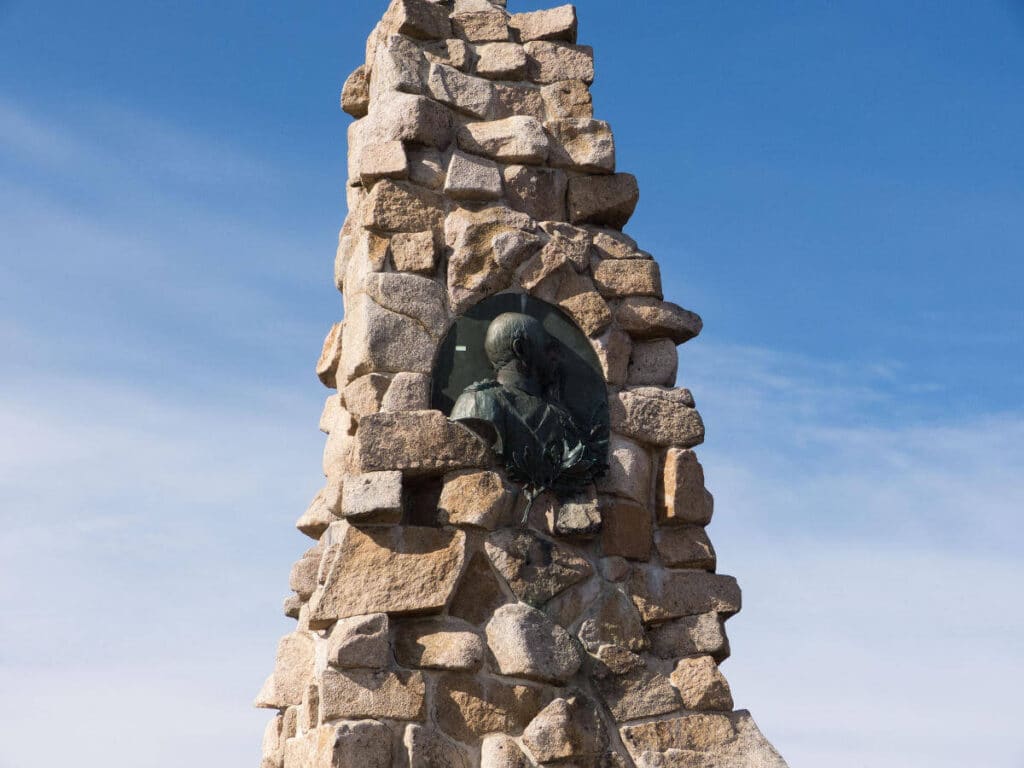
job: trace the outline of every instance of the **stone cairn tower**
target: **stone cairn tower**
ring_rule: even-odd
[[[733,697],[718,665],[730,654],[722,623],[741,608],[736,580],[716,573],[716,556],[705,531],[714,506],[693,448],[702,442],[704,427],[689,390],[675,388],[678,346],[701,331],[700,317],[663,299],[658,264],[622,231],[639,199],[637,180],[617,171],[610,125],[594,119],[589,86],[594,79],[593,50],[578,44],[575,7],[510,15],[503,0],[394,0],[369,38],[365,62],[345,82],[341,106],[357,120],[349,127],[348,215],[340,234],[334,278],[344,297],[344,320],[330,329],[318,367],[319,378],[332,390],[319,425],[328,436],[323,465],[327,482],[296,526],[314,542],[293,568],[285,611],[298,626],[279,643],[275,669],[258,695],[257,706],[277,710],[265,733],[261,768],[493,768],[633,766],[640,768],[778,768],[786,765],[745,711],[733,711]],[[461,317],[496,296],[557,307],[589,349],[608,419],[607,471],[572,499],[542,492],[527,509],[527,494],[487,443],[437,406],[439,356],[446,339]]]

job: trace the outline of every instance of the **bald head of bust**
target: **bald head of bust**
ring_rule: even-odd
[[[489,325],[485,340],[485,352],[495,371],[499,372],[514,365],[520,374],[535,375],[542,371],[552,339],[539,320],[526,314],[516,313],[504,313],[496,317]]]

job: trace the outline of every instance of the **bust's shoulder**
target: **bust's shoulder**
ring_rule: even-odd
[[[500,384],[495,379],[487,379],[475,382],[466,387],[463,394],[467,393],[484,392],[490,390],[499,388]]]
[[[498,400],[497,396],[501,389],[500,385],[495,380],[484,380],[470,385],[463,392],[456,401],[451,416],[453,420],[470,418],[471,419],[494,420],[503,410]]]

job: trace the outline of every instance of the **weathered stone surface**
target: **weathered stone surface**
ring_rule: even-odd
[[[449,197],[459,200],[472,200],[479,201],[496,200],[502,196],[502,178],[497,164],[488,159],[456,151],[452,156],[448,169],[444,191]]]
[[[426,0],[393,0],[384,16],[383,25],[384,30],[396,32],[417,39],[430,40],[450,38],[453,34],[446,7]]]
[[[256,707],[282,709],[288,706],[301,704],[305,689],[312,677],[315,653],[315,637],[311,632],[297,631],[282,638],[278,646],[274,671],[264,684],[255,701]]]
[[[400,469],[410,474],[442,474],[455,470],[487,466],[493,461],[486,445],[464,427],[448,420],[439,411],[408,411],[404,412],[373,414],[362,419],[353,445],[353,460],[361,472]]]
[[[519,274],[518,279],[523,289],[535,296],[549,303],[553,301],[567,270],[567,254],[551,241],[536,255],[525,264]]]
[[[597,653],[601,646],[609,645],[619,646],[634,651],[643,650],[648,644],[638,612],[630,599],[619,589],[608,589],[589,611],[589,617],[581,625],[577,634],[584,647],[592,653]]]
[[[579,695],[555,699],[537,715],[523,733],[523,742],[538,762],[545,763],[573,758],[577,760],[597,757],[603,753],[608,743],[607,735],[598,711],[591,702]]]
[[[354,523],[367,524],[394,524],[400,522],[402,511],[402,473],[398,471],[382,471],[347,477],[344,483],[341,516]]]
[[[446,477],[438,506],[439,520],[442,524],[473,527],[494,530],[509,514],[516,496],[516,490],[504,482],[500,474],[489,471],[472,471],[452,474]]]
[[[428,75],[427,87],[435,99],[471,116],[481,119],[487,118],[492,110],[495,95],[493,86],[488,80],[471,76],[443,64],[431,63]]]
[[[506,14],[486,0],[456,0],[452,18],[454,27],[459,34],[471,42],[508,41],[510,34]]]
[[[335,264],[336,272],[341,265],[343,272],[343,290],[347,293],[355,293],[360,292],[368,274],[385,270],[387,260],[388,240],[365,230],[360,230],[359,235],[352,238],[350,250],[342,265]]]
[[[548,119],[563,119],[567,118],[586,119],[593,119],[593,106],[591,93],[586,83],[578,80],[570,80],[553,83],[545,86],[540,90],[547,112]]]
[[[342,354],[343,323],[336,323],[331,328],[324,340],[322,351],[316,366],[317,376],[326,387],[333,389],[337,389],[336,373]]]
[[[383,180],[375,185],[369,194],[362,208],[363,223],[367,228],[388,232],[418,232],[426,230],[439,229],[443,218],[443,199],[435,193],[415,185],[387,180]]]
[[[262,756],[260,768],[282,768],[284,757],[285,741],[282,737],[283,715],[279,714],[269,721],[264,731],[262,742]]]
[[[592,339],[592,345],[602,367],[602,371],[607,382],[613,386],[623,386],[626,381],[632,345],[629,335],[616,328],[611,328],[603,334]]]
[[[322,715],[325,720],[347,718],[383,718],[410,721],[421,721],[425,719],[425,685],[422,673],[415,671],[366,670],[362,669],[340,670],[328,667],[323,673],[321,687],[321,701]]]
[[[639,200],[639,188],[635,177],[630,174],[621,173],[612,175],[578,176],[569,180],[568,199],[569,218],[572,223],[592,223],[620,229],[624,227],[631,217]]]
[[[344,388],[344,397],[345,407],[351,415],[357,418],[379,412],[383,397],[390,384],[390,377],[381,374],[373,373],[356,378]]]
[[[421,411],[429,408],[429,394],[430,378],[425,374],[402,372],[395,375],[381,403],[381,411],[387,412],[408,411]]]
[[[638,443],[621,435],[612,433],[609,444],[609,469],[606,475],[597,481],[597,491],[631,499],[641,504],[648,504],[651,494],[652,466],[649,451]]]
[[[578,46],[566,43],[543,41],[532,41],[525,44],[527,59],[527,73],[530,80],[539,84],[549,84],[569,80],[578,80],[588,84],[594,81],[594,68],[593,49],[588,46]]]
[[[394,179],[407,179],[409,172],[408,163],[402,143],[397,140],[365,146],[360,157],[360,178],[364,187],[369,187],[379,180],[387,178]]]
[[[651,255],[639,250],[635,240],[621,231],[588,225],[586,229],[592,233],[593,254],[597,260],[608,259],[651,259]]]
[[[555,8],[526,13],[518,13],[511,16],[509,24],[523,43],[537,40],[576,42],[578,22],[575,7],[571,5],[565,5]]]
[[[443,188],[446,176],[446,167],[443,156],[438,150],[429,148],[407,150],[407,155],[409,162],[409,180],[433,190],[439,190]]]
[[[659,386],[671,386],[675,383],[678,371],[678,355],[675,343],[670,339],[658,339],[658,340],[634,343],[626,384],[632,386],[654,385]]]
[[[600,532],[602,527],[602,515],[601,506],[595,490],[592,485],[590,488],[563,501],[554,500],[547,521],[547,529],[556,536],[568,537],[591,538]]]
[[[568,178],[562,170],[519,165],[510,165],[503,169],[505,197],[512,208],[522,211],[532,218],[538,220],[558,220],[566,218],[566,197]]]
[[[323,550],[319,544],[307,550],[299,560],[294,564],[289,577],[289,586],[302,600],[307,600],[316,588],[318,569]]]
[[[615,143],[610,125],[606,122],[588,119],[574,118],[565,118],[548,121],[545,126],[552,137],[550,159],[551,165],[587,173],[612,173],[615,168]]]
[[[662,715],[678,710],[681,704],[679,694],[671,684],[669,678],[645,662],[643,658],[618,646],[602,646],[593,665],[593,676],[595,687],[616,721],[621,722]]]
[[[342,90],[341,105],[343,110],[354,118],[358,119],[366,116],[368,112],[370,99],[369,94],[369,80],[364,66],[360,66],[347,78]]]
[[[345,409],[343,397],[342,393],[335,393],[328,396],[325,400],[318,426],[321,432],[329,435],[340,412]]]
[[[327,664],[340,668],[354,668],[379,669],[388,666],[390,660],[389,631],[389,620],[386,614],[379,613],[363,616],[355,616],[338,621],[331,629],[327,642]]]
[[[375,50],[369,87],[371,106],[391,92],[402,92],[420,95],[424,93],[424,75],[426,67],[426,61],[422,48],[410,39],[400,35],[388,35]]]
[[[483,741],[481,748],[480,768],[531,768],[532,764],[514,740],[508,736],[501,734],[487,736]]]
[[[325,726],[322,730],[329,732],[334,729],[332,762],[326,763],[323,768],[392,768],[392,730],[385,724],[370,720],[352,722],[344,722],[334,726]]]
[[[478,553],[473,556],[449,608],[451,615],[478,626],[490,618],[494,611],[508,601],[490,565],[487,557],[482,553]]]
[[[666,452],[661,469],[661,476],[658,488],[658,521],[660,525],[691,525],[706,526],[712,520],[714,503],[713,497],[706,489],[703,469],[694,451],[672,448]]]
[[[304,513],[296,522],[296,527],[299,531],[313,539],[319,539],[323,532],[337,519],[325,502],[321,491],[314,498]]]
[[[722,765],[731,768],[787,768],[786,763],[760,732],[748,712],[741,711],[731,714],[697,714],[620,728],[623,742],[639,768],[717,768]]]
[[[490,535],[485,545],[486,551],[495,568],[519,599],[533,606],[541,606],[553,597],[572,585],[591,577],[593,569],[589,562],[568,549],[529,532],[504,529]]]
[[[710,655],[680,659],[670,677],[673,685],[679,690],[685,709],[699,711],[720,711],[731,712],[733,708],[733,700],[729,684]]]
[[[470,46],[463,40],[455,38],[444,40],[424,45],[424,53],[427,61],[435,62],[448,65],[462,71],[468,71],[472,58]]]
[[[444,620],[429,619],[403,622],[398,626],[395,637],[395,653],[399,664],[406,667],[455,670],[474,670],[480,667],[484,653],[484,642],[470,626],[457,620]]]
[[[468,124],[461,127],[457,133],[457,139],[460,147],[466,151],[506,163],[541,164],[548,158],[549,142],[542,126],[535,118],[524,116],[517,116],[499,120]]]
[[[527,84],[516,84],[504,82],[494,84],[495,101],[492,110],[492,119],[501,119],[514,116],[528,116],[543,122],[547,117],[544,99],[540,88]]]
[[[716,556],[715,551],[703,527],[697,526],[659,528],[655,535],[655,544],[663,564],[667,567],[697,569],[714,571],[716,566]]]
[[[524,49],[519,44],[504,42],[482,44],[476,48],[477,60],[475,70],[478,75],[494,79],[515,80],[521,80],[525,78],[527,61]]]
[[[298,620],[304,604],[304,602],[301,597],[296,594],[291,594],[283,600],[282,611],[286,617]]]
[[[471,761],[464,749],[435,729],[416,725],[408,725],[404,737],[404,744],[408,752],[409,759],[408,768],[471,768]]]
[[[646,506],[628,499],[607,496],[602,499],[603,519],[603,527],[601,533],[602,551],[604,555],[615,555],[634,560],[646,561],[650,559],[652,539],[652,514]]]
[[[608,298],[619,298],[635,296],[651,296],[660,297],[662,289],[660,271],[656,261],[641,259],[611,259],[600,261],[593,269],[594,279],[599,291]]]
[[[580,668],[581,658],[571,638],[563,628],[551,622],[545,614],[525,604],[518,603],[503,606],[497,610],[485,628],[488,644],[502,674],[544,682],[564,683]]]
[[[568,588],[546,603],[543,608],[544,612],[557,624],[564,627],[570,627],[576,623],[584,612],[601,594],[603,586],[599,579],[589,579],[583,582],[578,583]]]
[[[434,720],[445,733],[457,740],[475,746],[483,735],[494,733],[516,733],[526,727],[551,697],[543,689],[532,686],[513,684],[494,679],[476,678],[467,674],[450,673],[441,676],[434,691]]]
[[[671,303],[648,297],[629,297],[621,302],[616,313],[616,319],[620,327],[637,339],[669,338],[676,344],[681,344],[697,336],[701,331],[703,326],[701,318],[696,314]]]
[[[410,272],[425,275],[431,275],[435,273],[437,264],[435,243],[432,231],[410,233],[398,233],[393,236],[390,244],[392,261],[396,269],[402,272]]]
[[[586,276],[574,274],[563,278],[555,295],[556,303],[567,312],[586,335],[593,336],[601,334],[611,322],[611,314],[607,303],[593,287],[592,281]]]
[[[734,578],[693,570],[671,571],[647,566],[635,568],[629,582],[632,597],[645,623],[712,612],[728,615],[736,614],[741,609],[741,597],[740,590]]]
[[[344,522],[334,524],[328,532],[328,544],[321,570],[321,585],[310,601],[311,623],[323,625],[337,619],[374,613],[408,614],[440,611],[447,603],[453,591],[464,561],[465,535],[460,531],[413,527],[403,527],[359,530]]]
[[[368,373],[410,371],[426,373],[431,369],[436,338],[408,317],[384,308],[364,292],[351,297],[347,303],[343,346],[344,351],[338,372],[339,382],[346,382]],[[365,417],[360,419],[361,423],[367,421]]]
[[[609,398],[612,429],[636,440],[658,446],[694,447],[704,441],[704,424],[699,414],[693,407],[692,398],[686,390],[675,390],[650,387],[622,391]]]
[[[652,653],[663,659],[675,659],[682,656],[696,654],[709,654],[719,662],[728,656],[729,646],[720,617],[715,613],[707,613],[698,615],[685,617],[656,625],[649,630],[649,637]]]
[[[599,564],[599,570],[603,578],[609,582],[618,583],[626,580],[631,572],[632,565],[626,559],[619,556],[610,556],[602,558]]]
[[[452,135],[453,118],[451,113],[444,105],[424,96],[397,92],[381,94],[372,104],[367,129],[373,140],[377,142],[395,140],[444,149],[449,145]],[[352,135],[350,131],[350,148],[352,144]],[[364,122],[359,120],[353,127]]]

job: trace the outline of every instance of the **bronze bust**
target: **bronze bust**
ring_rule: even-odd
[[[527,314],[508,312],[494,318],[488,326],[485,341],[485,351],[495,376],[469,385],[457,399],[449,418],[463,423],[491,445],[495,453],[504,461],[510,480],[523,485],[530,503],[544,491],[551,491],[563,499],[579,492],[607,470],[608,428],[604,419],[595,419],[589,424],[580,424],[560,400],[561,393],[571,390],[562,379],[561,343],[548,333],[539,320]],[[595,412],[602,406],[595,403]],[[578,402],[574,410],[580,412]]]

